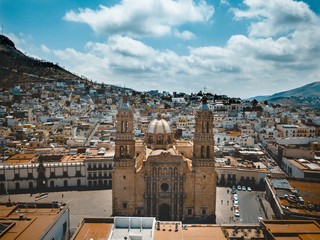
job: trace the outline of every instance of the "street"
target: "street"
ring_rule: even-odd
[[[263,196],[264,192],[260,191],[236,191],[239,199],[239,205],[238,209],[240,213],[239,217],[235,217],[235,209],[233,206],[233,195],[231,192],[231,188],[223,187],[217,187],[216,215],[216,220],[217,224],[234,223],[259,223],[259,217],[265,219],[272,219],[272,210],[269,203],[265,200]],[[263,210],[261,203],[263,204],[267,214]],[[261,201],[258,199],[261,198]]]

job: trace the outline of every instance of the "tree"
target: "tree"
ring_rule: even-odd
[[[256,99],[253,99],[251,103],[252,105],[252,110],[255,110],[257,106],[258,102]]]

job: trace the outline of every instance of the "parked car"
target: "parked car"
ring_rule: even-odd
[[[251,192],[252,188],[251,190],[251,187],[247,187],[247,191]]]
[[[235,216],[236,217],[240,217],[240,213],[239,210],[235,210],[234,214]]]
[[[234,203],[234,207],[238,207],[239,205],[239,200],[235,200]]]
[[[234,200],[238,200],[238,195],[236,194],[234,194],[233,197]]]
[[[237,188],[237,190],[241,190],[241,185],[238,185]]]
[[[246,191],[246,187],[244,186],[242,186],[242,190],[245,191]]]

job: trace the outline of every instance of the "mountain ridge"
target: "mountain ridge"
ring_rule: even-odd
[[[255,99],[258,101],[269,101],[273,99],[287,98],[296,97],[320,97],[320,81],[316,81],[290,90],[278,92],[271,95],[263,96],[257,96],[248,98],[247,100],[251,101],[251,100]]]
[[[58,65],[51,62],[45,61],[30,57],[24,54],[16,48],[14,43],[7,37],[3,35],[0,35],[0,57],[1,61],[0,68],[0,87],[4,89],[8,89],[17,85],[22,84],[33,81],[35,82],[39,81],[52,80],[78,80],[85,81],[87,80],[74,74],[66,70]]]

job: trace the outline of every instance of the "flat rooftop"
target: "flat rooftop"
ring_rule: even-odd
[[[124,239],[127,237],[127,239],[154,240],[177,239],[186,240],[210,240],[214,239],[219,240],[227,240],[221,227],[222,226],[216,225],[182,224],[182,222],[168,221],[156,221],[155,218],[149,217],[117,217],[113,218],[85,218],[80,225],[78,229],[73,236],[71,240],[96,239]]]
[[[292,240],[299,239],[299,240],[304,239],[320,239],[320,226],[316,221],[308,220],[294,220],[276,221],[272,221],[274,220],[268,221],[262,221],[262,225],[263,227],[268,233],[271,238],[270,239],[284,240],[288,239]]]
[[[54,221],[59,214],[66,207],[56,203],[49,203],[45,204],[41,203],[19,203],[19,204],[8,206],[4,204],[0,204],[0,236],[1,240],[8,240],[15,239],[19,240],[32,239],[38,239],[45,231]]]
[[[278,202],[289,211],[294,214],[302,215],[306,215],[310,217],[314,217],[319,218],[320,216],[320,212],[315,210],[315,204],[319,204],[320,194],[320,182],[316,182],[296,180],[290,179],[291,180],[281,179],[272,179],[271,182],[278,199]],[[301,197],[301,200],[298,198]]]

